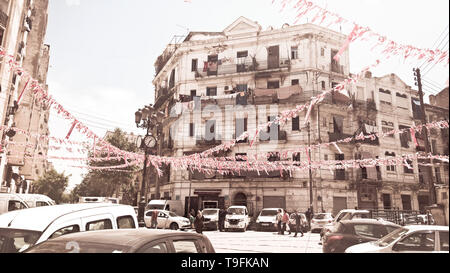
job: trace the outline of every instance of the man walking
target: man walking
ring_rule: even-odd
[[[300,231],[302,238],[304,235],[304,234],[302,230],[302,219],[300,215],[297,210],[294,211],[295,227],[295,233],[294,237],[298,237],[297,236],[298,231]]]
[[[310,208],[309,207],[305,213],[306,219],[307,217],[308,225],[311,226],[311,224],[312,212]]]
[[[203,228],[203,216],[201,212],[202,211],[197,211],[197,215],[196,215],[194,223],[195,229],[197,233],[202,234]]]
[[[289,221],[289,216],[287,212],[285,210],[284,213],[282,217],[282,223],[283,227],[282,225],[281,235],[284,235],[285,230],[286,232],[286,227]]]
[[[220,232],[223,232],[224,228],[224,224],[227,213],[227,211],[223,208],[219,210],[219,228]]]
[[[155,228],[156,230],[157,226],[157,222],[158,212],[157,210],[153,210],[152,212],[151,219],[151,228]]]
[[[278,234],[281,234],[281,229],[282,217],[282,213],[281,209],[278,209],[278,212],[276,216],[277,226]]]

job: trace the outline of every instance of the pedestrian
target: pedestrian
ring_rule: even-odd
[[[227,213],[227,211],[223,208],[219,210],[219,231],[222,232],[224,231],[224,224]]]
[[[289,221],[289,215],[285,210],[284,213],[282,217],[282,226],[281,235],[284,235],[285,230],[286,232],[286,227]]]
[[[280,209],[279,208],[276,216],[277,226],[278,234],[281,234],[281,230],[282,216],[282,210]]]
[[[192,208],[191,211],[189,214],[189,218],[191,226],[191,228],[194,228],[195,214],[195,212]]]
[[[153,210],[151,216],[151,228],[155,228],[156,230],[157,226],[157,222],[158,212],[157,210]]]
[[[203,226],[203,216],[201,212],[199,211],[197,211],[197,215],[196,215],[194,223],[195,229],[197,233],[202,234]]]
[[[310,208],[309,207],[305,213],[306,218],[307,218],[308,223],[309,227],[311,224],[312,212]]]
[[[304,234],[302,230],[302,218],[300,214],[299,214],[297,210],[294,211],[295,227],[295,233],[294,237],[297,237],[297,233],[300,231],[302,238],[304,235]]]

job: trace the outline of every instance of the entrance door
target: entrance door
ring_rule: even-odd
[[[232,204],[236,206],[247,206],[247,198],[245,194],[243,193],[237,193],[235,196],[233,201]]]
[[[384,194],[382,195],[383,199],[383,206],[385,210],[388,210],[392,208],[391,203],[391,195],[389,194]]]
[[[403,210],[412,210],[411,201],[411,196],[409,195],[401,195],[402,202],[402,206]]]
[[[421,213],[425,213],[426,210],[425,207],[429,206],[429,196],[427,195],[419,195],[418,197],[419,209]]]
[[[279,67],[279,47],[278,45],[276,46],[272,46],[268,48],[268,69],[280,68]]]
[[[264,196],[263,199],[263,208],[286,208],[286,201],[285,197],[281,196],[282,197],[274,196]]]
[[[190,201],[190,210],[192,210],[192,208],[195,212],[199,209],[198,206],[198,197],[196,196],[191,196]],[[189,199],[188,195],[186,198],[185,196],[185,215],[188,215]]]
[[[337,215],[341,210],[346,209],[347,209],[347,198],[345,197],[333,197],[333,215]]]

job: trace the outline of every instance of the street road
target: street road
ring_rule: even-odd
[[[278,235],[277,232],[259,232],[253,231],[237,232],[206,231],[202,233],[207,236],[210,240],[217,253],[322,253],[322,245],[319,245],[320,237],[319,233],[305,233],[304,237],[300,237],[299,233],[297,237],[293,237],[293,233],[290,235]]]

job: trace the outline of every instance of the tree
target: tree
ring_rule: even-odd
[[[67,176],[63,173],[59,173],[53,169],[52,170],[45,172],[43,176],[39,180],[34,183],[34,192],[37,193],[46,195],[52,199],[57,203],[61,203],[63,200],[63,195],[65,190],[68,185],[69,176]]]
[[[131,204],[135,202],[137,191],[134,184],[136,175],[137,167],[133,166],[121,169],[131,172],[121,172],[98,170],[90,170],[83,179],[82,183],[75,187],[72,192],[72,199],[82,196],[88,196],[111,197],[115,194],[122,193],[122,203]],[[114,146],[122,150],[132,152],[136,152],[138,149],[135,143],[130,142],[126,137],[124,132],[117,128],[114,132],[105,139],[107,141]],[[124,159],[110,159],[112,160],[98,162],[90,161],[89,166],[98,167],[113,166],[120,165],[125,163]],[[107,153],[96,154],[95,157],[108,157]],[[92,152],[89,156],[93,156]]]

